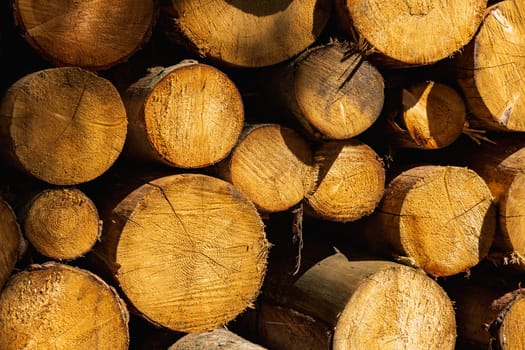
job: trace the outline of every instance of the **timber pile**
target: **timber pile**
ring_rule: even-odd
[[[0,4],[0,100],[0,349],[176,349],[223,348],[240,349],[523,349],[525,246],[525,153],[522,49],[525,45],[525,4],[520,0],[485,1],[389,0],[306,0],[254,1],[240,0],[54,1],[14,0]]]

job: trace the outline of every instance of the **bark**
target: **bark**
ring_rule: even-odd
[[[234,146],[242,130],[244,119],[243,102],[235,84],[223,73],[214,67],[191,60],[187,60],[173,66],[153,69],[148,75],[138,80],[127,88],[123,98],[128,113],[129,123],[129,135],[126,142],[125,153],[128,157],[143,161],[154,161],[181,168],[197,168],[211,165],[225,158]]]
[[[40,180],[56,185],[72,185],[90,181],[104,173],[113,163],[121,153],[126,135],[126,112],[118,91],[109,81],[81,68],[71,67],[44,69],[22,77],[10,87],[0,102],[0,146],[0,154],[13,166]]]
[[[196,333],[211,330],[227,323],[251,305],[258,294],[266,269],[266,262],[269,246],[265,236],[263,224],[253,204],[229,183],[210,176],[195,174],[179,174],[158,178],[143,184],[129,194],[113,208],[110,216],[106,218],[101,244],[95,247],[94,257],[104,263],[138,314],[153,323],[175,331]]]
[[[299,53],[317,40],[328,21],[331,9],[331,2],[326,0],[292,0],[265,2],[247,2],[235,0],[216,0],[212,1],[198,0],[170,0],[163,9],[165,17],[164,32],[175,41],[183,44],[193,52],[204,58],[210,59],[222,65],[231,65],[239,67],[259,67],[268,66],[285,61]]]
[[[0,296],[0,349],[41,349],[45,348],[64,349],[80,348],[103,349],[128,349],[129,342],[128,325],[129,316],[125,305],[115,291],[101,279],[89,271],[53,262],[49,262],[42,265],[35,265],[13,276],[5,286]]]
[[[14,0],[13,5],[15,21],[22,35],[38,54],[57,66],[76,66],[92,70],[99,70],[106,69],[124,61],[140,49],[149,40],[157,15],[156,4],[154,0],[147,0],[138,2],[131,0],[120,0],[109,3],[100,2],[40,1]]]

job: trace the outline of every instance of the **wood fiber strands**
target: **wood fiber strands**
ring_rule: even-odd
[[[0,295],[0,348],[8,350],[13,349],[93,349],[122,350],[128,349],[129,343],[128,324],[129,316],[125,305],[113,288],[97,276],[89,271],[53,262],[49,262],[42,265],[33,265],[27,269],[14,275],[6,284]]]
[[[124,153],[129,157],[145,161],[154,161],[182,168],[196,168],[211,165],[225,158],[234,146],[242,130],[244,119],[243,103],[238,89],[226,75],[214,67],[191,60],[186,60],[176,65],[165,68],[155,68],[149,74],[128,87],[123,97],[129,118],[128,137]]]
[[[392,118],[387,121],[387,131],[391,144],[403,148],[438,149],[448,146],[458,139],[463,131],[466,119],[466,107],[461,95],[451,87],[441,83],[432,82],[420,82],[401,90],[401,110]]]
[[[168,350],[206,350],[211,349],[232,350],[264,350],[264,348],[251,342],[224,328],[217,328],[217,329],[207,332],[192,334],[188,334],[179,339],[178,341],[168,348]]]
[[[495,238],[494,248],[505,253],[506,262],[515,263],[525,269],[525,140],[521,135],[508,134],[493,138],[497,144],[485,143],[462,155],[463,162],[479,174],[486,182],[494,197],[494,201],[497,205],[498,215],[498,232]]]
[[[315,153],[315,163],[318,168],[318,178],[315,190],[306,196],[306,202],[313,215],[329,220],[346,222],[356,220],[373,212],[381,199],[385,186],[385,171],[383,163],[372,148],[358,140],[354,139],[346,141],[333,141],[324,143]]]
[[[221,175],[247,196],[262,212],[269,213],[287,210],[301,201],[313,188],[315,181],[315,170],[312,151],[310,146],[302,136],[293,129],[276,124],[259,124],[247,128],[241,137],[239,142],[232,152],[231,157],[220,166]]]
[[[359,135],[371,126],[377,119],[382,109],[384,101],[384,83],[383,78],[379,71],[360,54],[356,52],[352,54],[352,50],[348,45],[335,41],[328,44],[311,49],[297,58],[287,67],[281,82],[281,94],[286,106],[309,134],[315,138],[332,139],[346,139]]]
[[[92,70],[106,69],[124,61],[142,47],[149,39],[156,19],[157,11],[154,0],[117,0],[109,2],[101,0],[95,1],[74,1],[62,0],[56,1],[36,0],[14,0],[13,5],[15,21],[23,37],[33,48],[37,53],[57,66],[76,66]]]
[[[285,306],[307,316],[304,320],[315,319],[324,322],[331,331],[323,335],[332,338],[330,349],[454,349],[456,335],[454,311],[450,299],[444,291],[435,281],[420,270],[388,261],[371,260],[349,261],[344,255],[337,253],[319,262],[303,274],[284,295]],[[300,323],[301,318],[295,316],[295,321],[280,327],[260,319],[258,323],[265,326],[266,336],[273,340],[272,349],[304,349],[304,339],[286,343],[286,338],[272,337],[271,331],[286,327],[292,336],[311,337],[311,334],[304,334],[303,325],[309,326],[313,322]],[[329,339],[316,339],[316,344],[330,344]],[[323,332],[317,332],[315,336],[322,337]],[[284,340],[285,344],[275,344],[280,340]]]
[[[272,65],[286,60],[297,54],[309,46],[318,38],[328,21],[331,9],[331,2],[327,0],[309,0],[257,1],[221,0],[170,0],[164,7],[164,13],[169,19],[165,30],[168,36],[182,43],[201,56],[223,64],[245,67],[259,67]]]
[[[105,172],[114,162],[121,153],[125,141],[127,120],[125,108],[118,92],[111,82],[88,71],[77,67],[62,67],[42,70],[28,74],[10,86],[0,103],[0,154],[10,161],[12,165],[40,180],[56,185],[72,185],[90,181]]]
[[[397,65],[423,65],[432,64],[455,53],[468,43],[475,34],[482,20],[487,4],[487,0],[474,0],[470,1],[458,0],[444,1],[432,0],[336,0],[336,7],[341,29],[347,32],[353,32],[364,39],[379,53],[391,61],[397,61]]]
[[[491,193],[484,180],[476,173],[468,168],[450,166],[423,165],[413,167],[403,172],[388,183],[382,200],[372,216],[366,229],[370,245],[374,249],[388,251],[392,254],[408,257],[412,262],[433,276],[448,276],[463,272],[476,265],[486,257],[494,239],[496,220]]]
[[[151,322],[176,331],[196,333],[211,330],[227,323],[251,305],[258,294],[265,274],[269,244],[265,236],[264,225],[257,211],[251,202],[229,183],[213,177],[197,174],[180,174],[159,178],[142,185],[124,198],[113,210],[110,217],[106,219],[107,226],[104,231],[101,245],[95,248],[96,253],[113,273],[123,292],[140,315]]]
[[[21,219],[25,236],[38,252],[50,258],[60,260],[73,260],[86,254],[96,243],[101,230],[98,212],[93,202],[80,190],[73,188],[51,188],[40,192],[27,204]]]
[[[468,107],[473,115],[473,124],[490,129],[508,131],[525,131],[525,98],[523,94],[525,83],[522,78],[525,73],[525,68],[523,58],[523,48],[525,44],[525,4],[521,1],[506,0],[497,3],[489,8],[479,31],[458,59],[458,81],[464,93]]]
[[[0,289],[2,287],[12,272],[19,258],[23,253],[25,249],[25,243],[15,213],[7,202],[0,198],[0,280]]]

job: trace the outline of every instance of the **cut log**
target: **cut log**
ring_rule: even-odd
[[[327,0],[292,0],[264,2],[250,2],[235,0],[172,0],[167,2],[163,12],[166,16],[164,30],[170,38],[184,45],[201,56],[213,60],[218,63],[243,67],[259,67],[272,65],[286,60],[297,54],[309,46],[318,38],[328,21],[332,3]]]
[[[338,18],[341,30],[363,38],[376,50],[393,64],[402,66],[413,65],[428,65],[450,56],[459,50],[470,41],[475,34],[482,20],[484,11],[487,5],[487,0],[475,0],[466,2],[461,0],[455,0],[446,2],[435,0],[396,0],[392,1],[376,0],[337,0],[336,5]]]
[[[401,109],[393,118],[386,120],[386,131],[389,136],[389,141],[393,146],[403,148],[438,149],[448,146],[459,138],[463,131],[466,119],[466,109],[464,101],[457,91],[445,84],[433,82],[421,82],[401,90]]]
[[[525,3],[509,0],[500,2],[490,7],[477,35],[458,58],[458,81],[464,93],[468,108],[472,113],[471,124],[476,127],[506,131],[525,131],[525,117],[523,116],[525,109],[524,99],[521,95],[525,87],[525,83],[521,78],[524,74],[524,69],[520,62],[522,55],[522,48],[525,43],[525,29],[523,25],[525,18]]]
[[[49,258],[60,260],[73,260],[86,254],[95,245],[100,233],[100,223],[97,209],[91,200],[80,190],[73,188],[51,188],[38,193],[27,205],[22,220],[23,227],[25,236],[38,252]]]
[[[43,181],[57,185],[72,185],[90,181],[103,173],[110,167],[120,154],[125,141],[127,120],[124,106],[117,90],[109,81],[81,68],[71,67],[63,67],[38,71],[25,76],[13,84],[6,93],[0,103],[0,153],[14,166]]]
[[[247,128],[244,132],[229,158],[218,167],[221,177],[229,181],[252,201],[261,212],[268,213],[287,210],[301,201],[313,189],[316,175],[311,148],[304,138],[293,129],[276,124],[260,124]]]
[[[383,198],[374,214],[366,221],[365,230],[370,249],[385,254],[408,258],[410,262],[418,266],[433,276],[448,276],[467,271],[486,257],[493,242],[495,233],[496,217],[492,194],[484,180],[475,172],[467,168],[451,166],[423,165],[412,167],[398,175],[387,184]]]
[[[111,3],[97,2],[44,1],[14,0],[13,5],[15,21],[24,38],[34,49],[39,54],[57,66],[77,66],[93,70],[106,69],[124,61],[138,50],[149,40],[157,13],[155,1],[149,0],[137,2],[132,0],[119,0]]]
[[[259,214],[251,202],[229,183],[213,177],[199,174],[178,174],[159,178],[144,184],[126,196],[113,210],[110,217],[106,218],[101,244],[95,248],[96,257],[104,262],[139,315],[153,323],[180,332],[203,332],[222,326],[233,319],[250,305],[257,296],[266,271],[266,262],[269,246]]]
[[[13,276],[8,282],[0,295],[0,349],[15,349],[128,349],[129,344],[128,325],[129,316],[125,305],[115,291],[101,279],[89,271],[53,262],[34,266]]]
[[[384,98],[384,83],[380,72],[360,54],[356,52],[352,54],[352,49],[347,45],[340,42],[332,42],[323,46],[318,46],[306,52],[297,58],[288,66],[280,79],[281,89],[280,95],[286,106],[309,134],[314,138],[333,139],[346,139],[359,135],[371,126],[377,119],[383,106]]]
[[[491,191],[498,210],[498,230],[496,234],[491,257],[500,263],[508,264],[521,269],[525,269],[525,155],[525,140],[522,135],[505,133],[501,135],[492,135],[491,139],[496,143],[484,143],[467,148],[463,147],[461,151],[456,153],[456,157],[461,159],[461,163],[471,168],[483,178]],[[497,257],[502,257],[502,260]]]
[[[219,348],[225,350],[263,350],[266,349],[249,341],[224,328],[219,328],[212,331],[194,334],[189,334],[184,336],[171,346],[167,350],[198,350],[217,349]]]
[[[335,350],[342,349],[454,349],[456,335],[454,311],[450,299],[439,285],[422,271],[403,265],[387,261],[371,260],[349,261],[344,255],[337,253],[319,262],[307,271],[294,283],[290,289],[278,294],[279,303],[310,317],[321,321],[329,326],[333,337],[331,348]],[[295,346],[303,341],[283,344],[275,344],[272,349],[305,349]],[[303,333],[303,323],[289,323],[288,327],[297,328],[290,333],[296,335]],[[265,332],[270,332],[278,327],[267,327]],[[329,344],[330,340],[326,339],[320,343]],[[274,342],[283,338],[275,337]]]
[[[243,103],[235,85],[226,75],[214,67],[190,60],[169,67],[153,69],[149,74],[128,87],[123,98],[128,113],[129,125],[128,138],[126,142],[125,153],[129,157],[144,161],[155,161],[182,168],[197,168],[211,165],[225,158],[234,146],[242,130],[244,119]]]
[[[314,216],[329,220],[346,222],[353,221],[370,214],[374,211],[382,196],[385,186],[385,171],[383,163],[372,148],[358,140],[351,140],[347,141],[334,141],[324,143],[316,153],[314,159],[319,171],[317,185],[314,191],[306,196],[306,203]]]
[[[0,242],[3,242],[0,246],[0,290],[8,278],[11,274],[17,262],[24,252],[26,244],[24,240],[15,214],[8,203],[0,198]]]

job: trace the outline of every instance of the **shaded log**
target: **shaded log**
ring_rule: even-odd
[[[98,2],[44,1],[14,0],[13,5],[15,22],[25,40],[33,47],[36,52],[57,66],[76,66],[93,70],[106,69],[124,61],[137,51],[149,40],[157,13],[155,0],[148,0],[139,2],[131,0],[120,0],[109,3]]]
[[[331,2],[326,0],[293,0],[257,2],[250,2],[235,0],[172,0],[167,2],[163,8],[165,17],[164,30],[169,37],[182,44],[200,56],[222,64],[244,67],[256,67],[269,66],[287,60],[302,51],[317,40],[329,19],[331,8]]]
[[[47,348],[62,349],[128,349],[129,342],[128,325],[129,316],[125,305],[116,292],[101,279],[89,271],[53,262],[49,262],[42,265],[35,265],[13,276],[5,286],[0,295],[0,349],[43,349]]]
[[[124,106],[117,90],[109,81],[81,68],[71,67],[64,67],[36,71],[20,79],[9,88],[0,103],[0,154],[13,166],[43,181],[57,185],[74,185],[92,180],[106,171],[120,155],[125,141],[127,120]]]
[[[138,315],[157,325],[181,332],[203,332],[226,324],[251,305],[257,296],[266,271],[266,262],[269,246],[260,217],[252,203],[229,183],[213,177],[199,174],[179,174],[158,178],[143,184],[124,197],[104,220],[105,224],[101,244],[95,247],[93,258],[102,262],[118,284]]]
[[[382,197],[385,185],[385,170],[382,162],[372,148],[358,140],[349,140],[347,141],[335,141],[323,143],[314,155],[315,163],[319,170],[318,180],[315,189],[305,197],[308,211],[311,215],[328,220],[341,221],[353,221],[372,213]]]
[[[26,244],[24,240],[18,223],[17,218],[10,205],[1,198],[0,199],[0,242],[2,242],[0,246],[0,290],[13,271],[17,262],[24,252],[25,250]]]
[[[149,74],[130,85],[125,92],[123,98],[127,110],[129,122],[125,151],[125,155],[136,160],[161,162],[168,165],[183,168],[195,168],[209,166],[225,158],[234,146],[242,130],[244,119],[243,102],[235,85],[226,75],[214,67],[191,60],[187,60],[173,66],[152,69]]]

